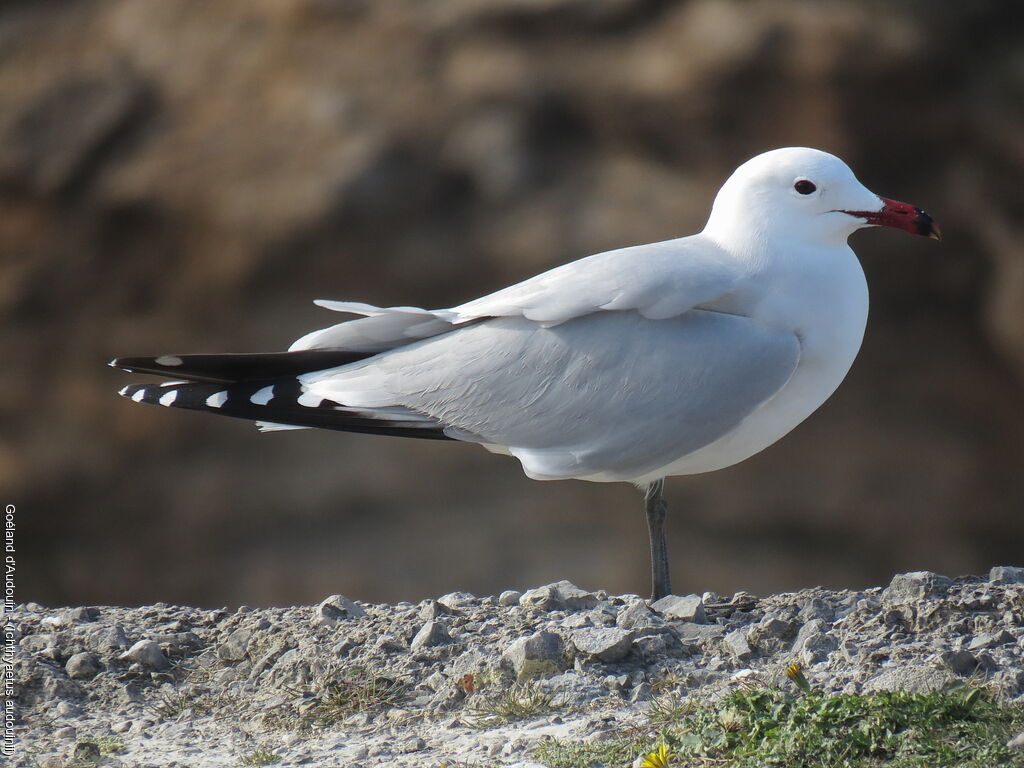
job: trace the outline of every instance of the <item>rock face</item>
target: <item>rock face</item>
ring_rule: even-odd
[[[580,582],[639,592],[647,580],[635,497],[588,483],[556,486],[523,480],[514,461],[474,449],[323,433],[258,435],[240,423],[137,406],[114,395],[129,379],[103,366],[114,354],[281,349],[301,334],[339,319],[309,304],[316,297],[443,307],[595,251],[688,233],[701,228],[720,181],[743,159],[773,146],[821,145],[844,156],[872,189],[928,207],[948,233],[941,246],[893,232],[856,235],[873,293],[870,333],[850,378],[820,414],[755,463],[669,488],[671,553],[686,552],[694,589],[769,591],[784,584],[872,583],[918,562],[932,568],[985,570],[1004,553],[1019,552],[1023,522],[1009,500],[1023,497],[1024,260],[1019,210],[1022,80],[1012,3],[899,4],[880,17],[873,3],[807,4],[789,0],[458,2],[82,0],[66,3],[4,3],[0,9],[0,317],[6,335],[0,377],[0,487],[18,502],[21,593],[50,602],[310,603],[332,584],[351,595],[393,600],[442,594],[457,583],[478,593],[545,581],[554,569]],[[971,512],[966,551],[963,510]]]
[[[784,670],[797,659],[810,686],[824,692],[927,691],[958,682],[981,685],[1009,700],[1024,697],[1020,658],[1024,642],[1024,585],[1004,582],[1000,572],[993,577],[948,579],[940,594],[908,597],[897,610],[884,608],[882,588],[859,591],[804,590],[798,593],[707,602],[706,624],[652,614],[627,629],[605,622],[639,614],[636,596],[602,595],[594,607],[540,609],[531,605],[502,605],[496,597],[446,596],[450,614],[423,621],[442,599],[393,605],[351,602],[357,616],[327,625],[314,617],[316,607],[208,611],[184,606],[103,607],[86,623],[72,618],[76,610],[18,606],[4,617],[18,632],[13,669],[20,723],[12,768],[73,763],[83,743],[108,743],[115,734],[125,749],[116,758],[123,765],[191,765],[198,753],[208,765],[238,765],[260,745],[280,755],[280,765],[474,765],[484,753],[506,765],[529,764],[534,746],[548,738],[582,743],[647,727],[653,698],[711,700],[738,686],[790,686]],[[499,703],[516,703],[525,710],[519,719],[495,717]],[[132,642],[127,653],[115,643],[96,644],[97,633],[126,636]]]

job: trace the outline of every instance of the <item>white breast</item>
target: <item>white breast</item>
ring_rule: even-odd
[[[868,314],[868,291],[863,271],[853,251],[844,245],[839,249],[809,253],[806,258],[790,258],[771,275],[760,276],[757,294],[764,297],[744,313],[770,325],[784,327],[797,334],[801,342],[801,361],[788,382],[780,391],[751,414],[733,431],[712,443],[634,481],[644,483],[665,476],[702,473],[731,466],[770,446],[802,422],[834,392],[847,374],[860,347]]]

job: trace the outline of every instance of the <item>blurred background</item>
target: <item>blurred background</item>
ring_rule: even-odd
[[[483,595],[568,578],[586,588],[643,593],[649,588],[647,542],[639,495],[630,485],[528,481],[515,461],[468,445],[320,432],[260,434],[246,422],[134,405],[115,393],[134,378],[105,366],[113,355],[285,349],[295,337],[341,319],[310,304],[320,297],[434,307],[451,305],[593,252],[700,230],[717,187],[742,160],[774,146],[813,145],[843,156],[873,191],[927,208],[947,235],[941,244],[889,230],[854,235],[873,294],[865,347],[846,382],[823,408],[773,448],[733,469],[668,482],[670,545],[677,591],[767,592],[813,585],[860,587],[887,582],[895,571],[930,569],[955,575],[1023,561],[1024,533],[1024,33],[1019,4],[990,0],[851,1],[741,0],[217,0],[29,0],[0,7],[0,310],[4,337],[0,376],[0,492],[18,508],[18,599],[54,604],[185,602],[208,606],[310,603],[336,591],[365,600],[414,600],[460,589]]]

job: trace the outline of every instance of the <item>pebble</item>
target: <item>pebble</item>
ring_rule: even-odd
[[[687,621],[699,624],[707,623],[706,614],[701,596],[692,594],[683,596],[669,595],[658,600],[651,605],[652,609],[668,619]]]
[[[168,668],[170,664],[160,648],[159,644],[150,639],[142,639],[130,647],[120,658],[138,663],[144,667],[160,670]]]
[[[77,717],[81,715],[82,711],[81,707],[76,704],[69,701],[61,701],[56,708],[56,714],[61,717]]]
[[[505,590],[498,596],[498,603],[500,606],[509,607],[519,605],[522,596],[521,592],[514,590]]]
[[[80,652],[71,656],[65,665],[66,674],[73,679],[77,679],[88,680],[95,676],[99,670],[99,665],[97,659],[92,653],[86,652]]]
[[[970,640],[967,647],[968,651],[974,651],[1012,641],[1014,637],[1008,632],[1002,630],[997,634],[985,632],[979,634]]]
[[[384,634],[379,637],[374,646],[379,650],[387,652],[406,651],[406,646],[403,642],[393,635],[389,634]]]
[[[427,622],[422,626],[414,637],[410,644],[410,651],[416,651],[424,648],[452,644],[452,639],[445,625],[439,621],[432,620]]]
[[[512,667],[519,681],[552,676],[568,668],[569,664],[566,656],[564,642],[560,636],[552,632],[542,631],[529,636],[520,638],[513,642],[502,655],[502,659]]]
[[[739,629],[725,635],[724,639],[724,643],[726,647],[733,656],[740,660],[744,660],[753,655],[753,651],[748,642],[746,629]]]
[[[97,608],[83,606],[69,609],[66,614],[67,619],[72,622],[83,623],[94,621],[99,616],[100,612]]]
[[[400,741],[397,745],[397,751],[403,754],[407,754],[423,750],[426,746],[426,742],[422,737],[416,736],[412,736]]]
[[[111,626],[93,628],[85,637],[86,648],[101,655],[129,647],[130,643],[121,624],[115,624]]]
[[[252,635],[252,631],[245,628],[238,628],[231,632],[228,636],[217,648],[217,654],[220,659],[230,662],[236,662],[242,660],[247,654],[248,645]]]
[[[317,607],[316,618],[319,623],[330,625],[340,621],[361,618],[366,615],[365,609],[343,595],[335,594],[324,599]]]
[[[524,592],[520,597],[519,604],[525,607],[536,607],[546,611],[557,610],[588,610],[595,607],[598,602],[597,596],[580,588],[565,579],[558,582]]]
[[[633,688],[630,692],[628,700],[630,704],[636,704],[649,700],[651,695],[651,687],[649,683],[643,682],[633,687]]]
[[[793,651],[797,653],[801,662],[808,666],[825,660],[830,653],[838,649],[838,642],[829,632],[828,623],[821,619],[815,619],[806,623],[799,631],[793,645]]]
[[[612,627],[595,627],[576,630],[570,633],[570,638],[577,651],[585,655],[606,663],[613,663],[625,658],[630,651],[634,635],[633,631]]]
[[[420,620],[427,621],[451,614],[450,610],[436,600],[427,600],[423,605],[418,612],[418,616]]]
[[[444,594],[435,601],[449,611],[456,612],[472,608],[477,599],[475,596],[468,592],[462,591],[458,591]]]
[[[663,618],[652,612],[645,602],[638,600],[629,603],[617,612],[616,625],[624,629],[641,629],[666,626]]]
[[[747,636],[748,642],[758,651],[763,654],[770,654],[780,651],[787,645],[786,640],[793,635],[795,628],[794,623],[782,619],[774,616],[766,616],[762,621],[751,626]]]
[[[834,608],[827,602],[819,597],[813,597],[803,603],[798,614],[798,619],[805,622],[816,619],[823,619],[832,620],[835,614]]]
[[[945,576],[928,571],[915,571],[896,575],[882,594],[882,601],[885,606],[899,606],[925,599],[939,597],[945,595],[952,584],[952,580]]]
[[[965,650],[957,651],[946,651],[940,654],[938,658],[942,665],[958,675],[965,675],[973,673],[977,668],[979,664],[978,658],[973,654]]]

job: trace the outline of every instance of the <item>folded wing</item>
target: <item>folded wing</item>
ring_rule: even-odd
[[[429,310],[409,306],[383,308],[361,303],[320,300],[316,304],[331,310],[365,316],[313,332],[294,342],[289,350],[336,349],[376,353],[449,332],[457,327],[495,317],[521,317],[551,326],[596,312],[633,310],[650,319],[673,318],[704,302],[711,302],[729,292],[742,276],[742,269],[714,244],[696,236],[604,252],[566,264],[486,296],[449,309]]]
[[[697,310],[666,320],[651,320],[636,312],[596,312],[550,327],[524,317],[497,318],[336,369],[298,377],[308,395],[368,412],[378,408],[402,408],[431,418],[451,437],[501,447],[520,459],[528,475],[540,479],[600,476],[604,479],[632,479],[674,461],[726,435],[786,384],[799,362],[799,342],[793,334],[765,327],[747,317]]]

